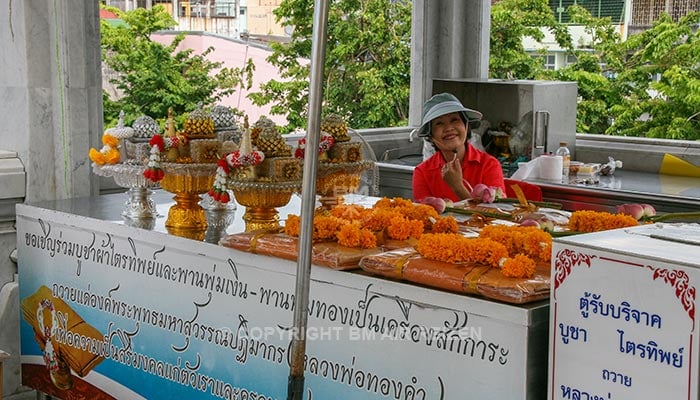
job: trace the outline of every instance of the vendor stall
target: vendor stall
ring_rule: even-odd
[[[204,242],[167,234],[164,217],[173,204],[168,193],[159,190],[152,196],[160,217],[138,228],[120,215],[125,194],[64,200],[32,205],[18,205],[17,214],[21,313],[21,354],[23,383],[58,398],[253,398],[280,399],[286,397],[293,323],[295,262],[239,251],[216,244],[226,234],[244,231],[244,208],[206,211],[208,223]],[[538,399],[545,397],[547,373],[548,300],[517,305],[443,291],[367,275],[360,270],[344,271],[313,265],[311,275],[305,367],[305,398],[379,399],[384,398],[465,398]],[[300,198],[295,194],[288,205],[279,209],[280,220],[299,212]],[[347,195],[346,203],[372,205],[376,198]]]

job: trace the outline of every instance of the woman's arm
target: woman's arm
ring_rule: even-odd
[[[431,192],[429,183],[425,176],[424,169],[417,166],[414,170],[412,180],[412,187],[413,201],[418,202],[426,197],[431,196]]]

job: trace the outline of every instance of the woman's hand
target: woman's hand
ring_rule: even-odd
[[[454,192],[459,199],[465,199],[470,197],[469,192],[465,184],[462,174],[461,163],[457,156],[457,151],[454,151],[454,156],[452,160],[445,163],[442,168],[442,178]]]

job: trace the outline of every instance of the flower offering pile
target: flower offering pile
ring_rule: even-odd
[[[247,197],[247,193],[254,195],[256,190],[278,189],[285,193],[300,188],[302,170],[299,161],[292,156],[292,147],[286,143],[275,123],[268,118],[263,116],[251,128],[246,117],[239,148],[234,151],[225,153],[218,161],[217,175],[212,189],[209,193],[213,198],[224,203],[230,201],[226,191],[230,187],[234,192]],[[246,199],[242,199],[243,203],[249,203]]]
[[[550,234],[538,228],[502,225],[485,225],[476,238],[453,233],[427,234],[422,235],[414,248],[404,248],[365,257],[360,261],[360,267],[367,272],[394,279],[399,279],[459,293],[476,294],[502,301],[519,304],[547,298],[549,294],[551,246],[552,238]]]
[[[373,161],[364,159],[362,153],[362,142],[350,135],[351,131],[343,118],[336,114],[330,114],[321,121],[320,127],[321,133],[318,147],[319,161],[316,180],[316,193],[321,196],[321,202],[327,209],[342,202],[342,196],[357,191],[361,182],[361,173],[374,165]],[[294,153],[296,158],[303,160],[307,151],[307,138],[301,138]]]
[[[157,215],[155,203],[150,198],[150,189],[157,184],[143,176],[149,152],[148,142],[153,135],[158,133],[158,126],[152,118],[144,115],[134,121],[133,127],[124,126],[124,112],[122,111],[119,116],[117,126],[105,130],[102,139],[103,146],[100,150],[90,149],[89,157],[92,162],[93,171],[97,176],[111,177],[118,186],[129,189],[129,199],[125,202],[122,216],[129,219],[152,218]]]
[[[314,264],[335,269],[356,269],[362,257],[390,249],[411,246],[425,233],[458,233],[458,224],[452,216],[439,216],[433,208],[425,205],[415,204],[408,200],[397,198],[393,199],[383,198],[369,208],[356,205],[341,204],[330,209],[320,208],[316,210],[313,221],[313,243],[312,260]],[[293,260],[297,260],[300,223],[300,217],[294,214],[288,216],[284,228],[277,232],[249,232],[230,235],[221,241],[222,245],[244,251],[278,257]]]
[[[168,111],[168,116],[164,135],[155,135],[149,140],[150,152],[146,170],[144,174],[147,178],[155,182],[161,181],[166,174],[164,167],[170,168],[171,174],[177,175],[186,174],[190,171],[197,171],[197,175],[208,175],[212,177],[219,155],[226,151],[232,151],[238,146],[233,142],[222,142],[217,139],[214,130],[214,123],[210,113],[206,112],[200,103],[197,109],[189,114],[184,124],[184,128],[181,132],[176,130],[172,107]]]

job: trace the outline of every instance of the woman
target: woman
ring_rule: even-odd
[[[498,187],[505,193],[504,177],[500,163],[496,158],[482,151],[478,150],[468,143],[470,121],[480,121],[482,113],[464,107],[456,97],[448,93],[441,93],[430,98],[423,106],[422,124],[417,134],[433,145],[436,151],[434,155],[417,166],[414,171],[412,184],[414,201],[419,201],[430,196],[457,201],[470,198],[471,188],[480,183],[490,187]]]

